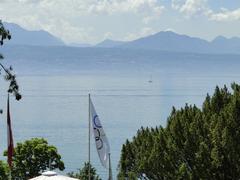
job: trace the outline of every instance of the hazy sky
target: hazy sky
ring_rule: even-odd
[[[4,21],[16,23],[29,30],[35,30],[44,29],[59,37],[68,43],[95,43],[107,38],[118,40],[131,40],[165,30],[171,30],[183,34],[199,37],[210,40],[219,35],[223,35],[227,37],[240,36],[240,0],[0,0],[0,18]]]

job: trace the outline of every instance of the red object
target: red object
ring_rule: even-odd
[[[11,125],[10,111],[9,108],[9,96],[8,94],[7,109],[7,132],[8,148],[8,162],[10,169],[12,166],[12,159],[14,148],[13,139]]]

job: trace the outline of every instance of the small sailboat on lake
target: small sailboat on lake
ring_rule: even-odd
[[[152,80],[152,75],[151,75],[149,80],[147,81],[150,83],[154,82]]]

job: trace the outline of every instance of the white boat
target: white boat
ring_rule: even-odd
[[[149,77],[151,78],[147,81],[150,83],[154,82],[152,80],[152,76]]]

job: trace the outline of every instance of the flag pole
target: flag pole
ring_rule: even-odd
[[[112,174],[111,161],[110,154],[111,156],[110,152],[108,153],[109,157],[109,180],[112,180]]]
[[[90,129],[91,123],[90,125],[91,121],[90,123],[91,119],[90,114],[90,94],[88,94],[89,106],[89,110],[88,108],[89,111],[89,115],[88,113],[89,119],[89,126],[88,141],[88,161],[89,165],[88,170],[88,176],[89,178],[87,179],[91,180],[91,173],[90,170],[91,172],[90,159],[90,134],[91,136],[90,132],[91,134]]]
[[[9,163],[9,180],[12,180],[11,171],[11,167]],[[7,111],[8,111],[7,114],[9,111],[9,92],[8,94],[7,107],[8,108]]]
[[[10,171],[9,172],[9,179],[12,180],[12,162],[13,150],[14,152],[13,147],[14,149],[13,145],[13,141],[12,132],[11,126],[10,111],[9,98],[9,94],[8,92],[7,107],[7,133],[8,149],[8,163]]]

